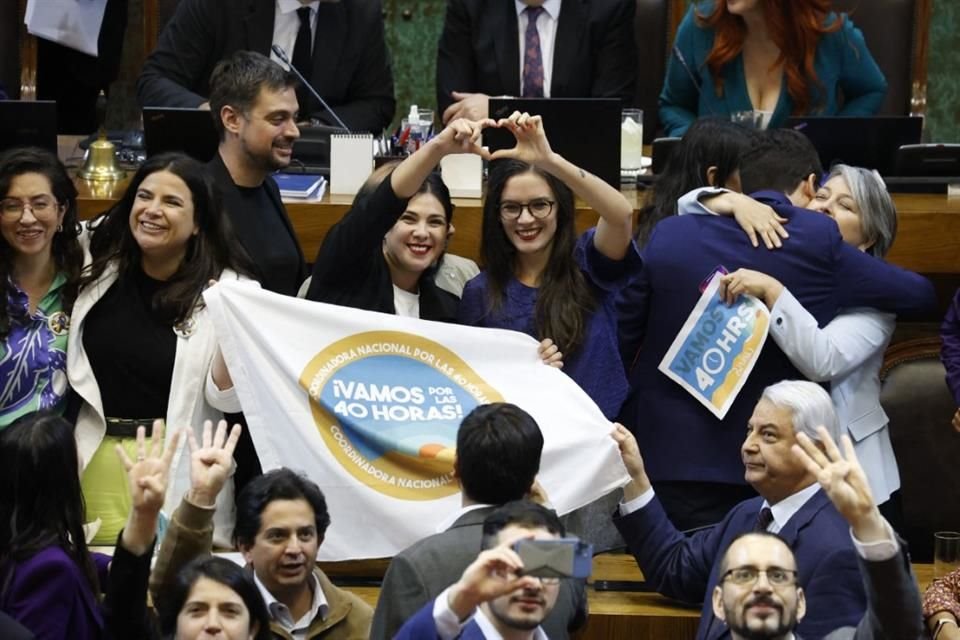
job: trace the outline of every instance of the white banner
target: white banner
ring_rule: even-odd
[[[522,333],[437,323],[300,300],[267,292],[249,283],[222,282],[204,294],[264,471],[282,466],[305,472],[325,493],[332,521],[318,557],[333,560],[390,556],[423,537],[436,533],[437,526],[460,507],[460,497],[452,469],[458,423],[478,404],[501,401],[516,403],[538,420],[545,442],[539,478],[557,512],[565,514],[625,484],[628,478],[610,433],[611,426],[590,398],[567,375],[540,362],[536,341]]]

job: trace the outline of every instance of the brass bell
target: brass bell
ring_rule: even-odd
[[[107,139],[107,134],[105,124],[106,100],[104,92],[102,90],[97,100],[97,118],[99,122],[98,138],[89,147],[86,160],[78,175],[85,180],[97,182],[114,182],[125,178],[125,172],[118,167],[115,152],[115,145]]]

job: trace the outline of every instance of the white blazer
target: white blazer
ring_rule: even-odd
[[[846,309],[825,327],[819,328],[816,320],[785,288],[771,311],[770,334],[794,365],[810,380],[830,382],[831,395],[841,426],[852,438],[856,453],[867,475],[875,501],[883,504],[900,486],[900,477],[887,426],[889,420],[879,401],[880,393],[879,373],[885,351],[895,327],[895,315],[866,308]]]
[[[206,384],[216,347],[213,323],[205,306],[194,310],[192,315],[193,329],[190,335],[178,335],[166,420],[168,442],[176,429],[187,426],[199,430],[205,420],[217,421],[222,418],[222,412],[210,404],[205,397]],[[99,388],[84,348],[83,339],[86,316],[118,278],[117,264],[109,264],[97,281],[84,287],[77,297],[72,315],[68,345],[67,368],[69,383],[83,401],[77,420],[75,433],[79,452],[85,466],[100,445],[106,433],[106,422]],[[169,517],[190,487],[189,468],[189,451],[184,439],[173,460],[169,485],[163,511]],[[218,498],[216,507],[214,540],[217,545],[230,547],[235,517],[233,482],[228,482]],[[221,274],[221,279],[240,278],[236,273],[226,270]]]

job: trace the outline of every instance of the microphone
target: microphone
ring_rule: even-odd
[[[352,132],[345,124],[336,113],[326,102],[320,95],[312,85],[290,61],[284,49],[278,45],[274,44],[271,49],[283,63],[287,64],[289,68],[309,91],[331,115],[338,125],[344,129],[348,134]]]

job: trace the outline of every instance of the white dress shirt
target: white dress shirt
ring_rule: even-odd
[[[304,6],[309,6],[311,10],[310,14],[311,34],[311,52],[316,30],[320,0],[315,0],[306,5],[302,4],[299,0],[276,0],[276,5],[274,17],[274,27],[272,43],[282,48],[286,53],[288,58],[292,60],[295,43],[300,26],[297,10]],[[270,56],[272,60],[286,67],[271,49]]]
[[[550,97],[552,76],[554,47],[561,6],[561,0],[545,0],[542,5],[543,10],[537,18],[537,29],[539,36],[544,77],[543,90],[544,97]],[[525,35],[528,24],[528,15],[524,12],[528,5],[519,0],[515,0],[516,9],[518,17],[518,35],[519,39],[521,96],[523,92],[523,75],[524,53],[526,46],[526,40]]]

